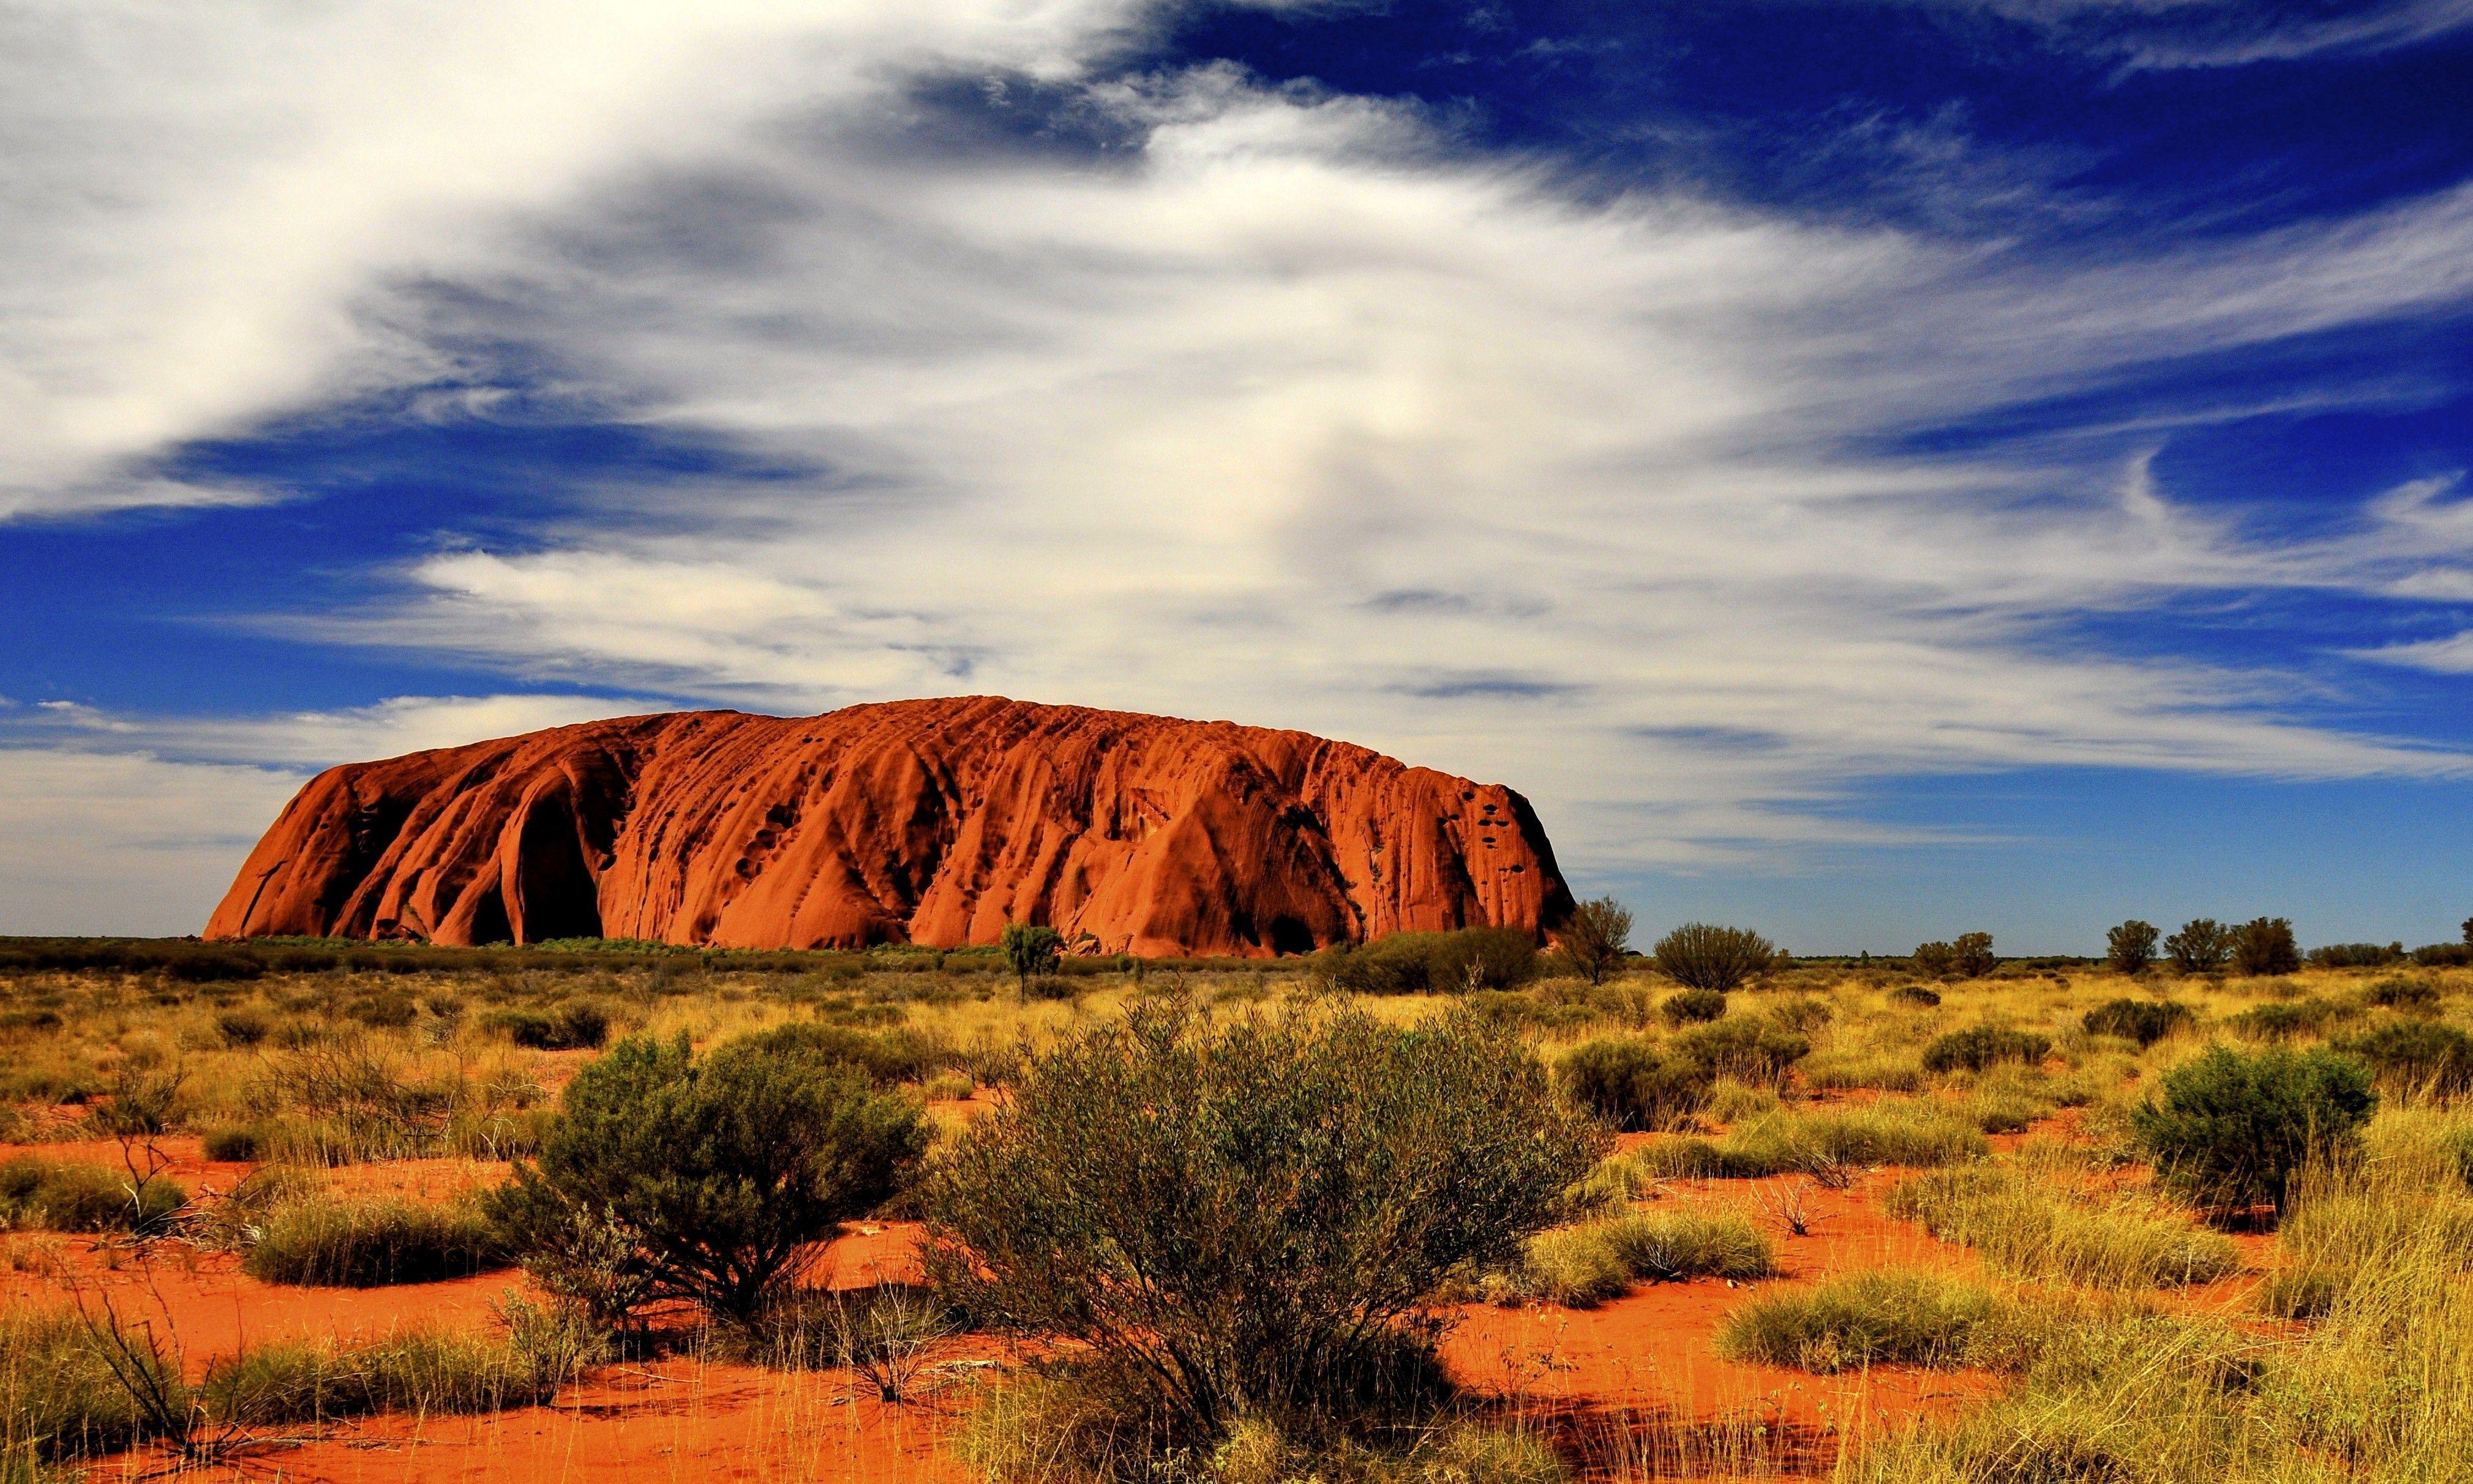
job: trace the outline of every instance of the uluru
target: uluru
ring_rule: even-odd
[[[1080,952],[1266,956],[1414,931],[1494,924],[1538,933],[1557,923],[1572,902],[1538,818],[1523,796],[1298,731],[973,697],[861,705],[804,719],[702,710],[624,717],[329,769],[305,785],[259,842],[207,924],[207,938],[305,935],[466,945],[595,936],[738,948],[859,948],[895,943],[954,947],[994,943],[1010,922],[1052,924]]]

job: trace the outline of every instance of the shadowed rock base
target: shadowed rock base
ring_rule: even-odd
[[[996,942],[1009,921],[1050,923],[1082,949],[1152,955],[1269,955],[1408,930],[1500,924],[1535,932],[1558,922],[1571,901],[1541,826],[1523,797],[1303,733],[979,697],[859,706],[807,719],[692,711],[603,721],[326,771],[302,789],[258,844],[205,929],[211,939],[292,934],[469,944],[596,935],[733,947],[957,946]]]

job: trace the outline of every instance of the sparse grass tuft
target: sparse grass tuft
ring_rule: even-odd
[[[346,1200],[311,1195],[276,1205],[244,1260],[244,1271],[263,1281],[317,1286],[368,1287],[427,1282],[464,1277],[509,1265],[509,1257],[486,1218],[468,1202],[426,1206],[394,1198]]]
[[[1730,1359],[1828,1373],[1856,1367],[1894,1364],[1946,1369],[1966,1365],[1976,1333],[2002,1316],[2002,1302],[1981,1284],[1928,1272],[1881,1270],[1832,1279],[1815,1287],[1757,1297],[1729,1315],[1714,1341],[1719,1354]]]
[[[186,1205],[187,1191],[169,1179],[158,1177],[141,1182],[96,1164],[21,1156],[0,1165],[0,1227],[63,1232],[157,1231]]]
[[[1906,1181],[1891,1190],[1885,1203],[1891,1214],[1922,1221],[1934,1237],[1977,1249],[1993,1268],[2007,1275],[2106,1287],[2157,1287],[2211,1281],[2240,1270],[2240,1252],[2230,1240],[2175,1216],[2100,1205],[2086,1195],[2029,1178],[2014,1166],[1987,1162],[1933,1172]]]
[[[1872,1164],[1934,1166],[1983,1157],[1990,1147],[1978,1129],[1939,1109],[1912,1102],[1885,1102],[1860,1109],[1784,1110],[1753,1119],[1715,1140],[1692,1137],[1662,1139],[1643,1147],[1636,1157],[1650,1173],[1676,1178],[1756,1178],[1796,1172],[1819,1175]]]

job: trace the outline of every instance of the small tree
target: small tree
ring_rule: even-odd
[[[2164,947],[2175,969],[2184,973],[2214,973],[2221,970],[2231,953],[2230,935],[2222,925],[2210,919],[2197,919],[2186,922],[2181,929],[2165,940]]]
[[[1954,969],[1960,977],[1971,979],[1989,975],[1998,965],[1993,949],[1993,935],[1983,932],[1970,932],[1957,936],[1952,945]]]
[[[1926,977],[1942,980],[1957,976],[1956,950],[1951,944],[1941,941],[1921,943],[1910,957],[1915,972]]]
[[[1017,973],[1019,983],[1026,993],[1030,980],[1035,976],[1052,972],[1062,954],[1063,941],[1061,933],[1049,926],[1012,922],[1005,926],[1000,941],[1001,950],[1009,967]]]
[[[2143,973],[2154,961],[2160,938],[2159,930],[2153,925],[2141,920],[2130,920],[2109,930],[2107,936],[2107,963],[2116,972],[2131,975]]]
[[[2219,1046],[2165,1074],[2162,1101],[2151,1099],[2131,1113],[2132,1135],[2162,1177],[2196,1204],[2219,1215],[2239,1214],[2262,1203],[2284,1210],[2293,1177],[2311,1159],[2347,1159],[2359,1151],[2361,1128],[2377,1106],[2368,1069],[2356,1061],[2318,1048],[2299,1056],[2278,1047],[2249,1057]]]
[[[1754,931],[1694,922],[1677,927],[1658,942],[1653,951],[1658,969],[1689,988],[1727,993],[1772,967],[1777,951],[1766,938]]]
[[[2469,917],[2461,925],[2463,942],[2468,946],[2473,946],[2473,917]]]
[[[1452,1277],[1514,1260],[1525,1237],[1556,1219],[1564,1188],[1590,1169],[1608,1143],[1599,1124],[1551,1098],[1546,1069],[1516,1033],[1460,1013],[1404,1029],[1351,1009],[1313,1004],[1215,1025],[1182,999],[1138,1007],[1035,1058],[1007,1099],[963,1132],[924,1186],[931,1275],[947,1295],[990,1323],[1085,1344],[1172,1434],[1208,1445],[1247,1415],[1281,1424],[1310,1418],[1399,1351],[1403,1331]]]
[[[823,1051],[803,1026],[732,1041],[696,1060],[684,1034],[672,1041],[632,1037],[576,1073],[535,1165],[518,1165],[513,1182],[489,1193],[487,1209],[517,1253],[557,1275],[590,1270],[599,1288],[636,1300],[687,1299],[723,1317],[746,1318],[794,1280],[816,1244],[889,1198],[927,1142],[920,1107],[906,1098],[876,1093],[862,1070]]]
[[[2236,973],[2254,976],[2276,976],[2297,972],[2302,963],[2294,934],[2288,919],[2261,917],[2232,931],[2231,956]]]
[[[1633,923],[1632,914],[1609,896],[1579,904],[1562,929],[1558,940],[1562,953],[1592,986],[1602,984],[1607,976],[1620,968],[1627,946]]]

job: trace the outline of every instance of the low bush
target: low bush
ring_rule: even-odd
[[[267,1153],[263,1130],[254,1125],[227,1125],[209,1129],[202,1137],[202,1151],[207,1160],[222,1162],[252,1162],[264,1159]]]
[[[1529,1241],[1514,1289],[1523,1297],[1581,1308],[1621,1295],[1634,1281],[1679,1281],[1704,1276],[1744,1281],[1775,1275],[1775,1247],[1742,1212],[1682,1209],[1623,1215],[1609,1220],[1545,1233]]]
[[[2002,1303],[1981,1285],[1936,1274],[1878,1269],[1832,1279],[1811,1289],[1758,1296],[1729,1314],[1716,1336],[1716,1350],[1727,1359],[1828,1373],[1876,1365],[1907,1365],[1945,1369],[1967,1365],[1977,1332],[2002,1318]]]
[[[1680,1026],[1716,1020],[1725,1015],[1728,1007],[1728,996],[1723,993],[1712,990],[1685,990],[1669,996],[1660,1004],[1660,1015],[1669,1025]]]
[[[2248,1057],[2220,1045],[2165,1074],[2161,1101],[2151,1097],[2130,1114],[2132,1136],[2162,1180],[2201,1209],[2222,1216],[2240,1213],[2262,1204],[2283,1210],[2293,1175],[2314,1159],[2344,1161],[2359,1152],[2361,1129],[2377,1104],[2368,1069],[2359,1062],[2319,1048],[2300,1055],[2275,1047]]]
[[[2143,1048],[2169,1036],[2192,1028],[2196,1019],[2186,1006],[2157,1001],[2118,998],[2087,1012],[2081,1025],[2088,1035],[2112,1037],[2136,1042]]]
[[[186,1400],[178,1369],[159,1348],[150,1327],[123,1327],[112,1314],[14,1306],[0,1314],[0,1479],[28,1484],[68,1477],[29,1467],[118,1453],[160,1434],[160,1421],[134,1400],[124,1375],[181,1405]]]
[[[544,1401],[596,1357],[600,1349],[596,1335],[566,1319],[524,1304],[503,1309],[511,1329],[504,1338],[453,1326],[417,1326],[368,1343],[347,1346],[329,1340],[278,1342],[256,1347],[210,1367],[198,1390],[204,1409],[213,1418],[244,1425],[303,1424],[394,1410],[426,1415],[485,1413]]]
[[[596,1049],[606,1043],[610,1030],[609,1015],[603,1008],[588,1001],[566,1001],[545,1011],[503,1010],[487,1015],[480,1023],[485,1031],[501,1036],[516,1045],[542,1050]]]
[[[1942,1004],[1943,998],[1939,992],[1918,984],[1897,986],[1888,992],[1886,997],[1891,1004],[1914,1008],[1936,1008]]]
[[[1505,1267],[1565,1207],[1567,1187],[1589,1172],[1608,1142],[1596,1121],[1554,1103],[1545,1068],[1519,1037],[1462,1012],[1404,1028],[1353,1010],[1308,1005],[1214,1025],[1181,999],[1135,1006],[1122,1019],[1079,1032],[1033,1059],[1006,1101],[971,1123],[937,1164],[921,1193],[931,1234],[928,1266],[940,1289],[975,1317],[1012,1329],[1077,1342],[1133,1389],[1117,1424],[1152,1440],[1215,1446],[1241,1418],[1309,1421],[1346,1400],[1403,1343],[1404,1329],[1457,1274]]]
[[[1868,1050],[1842,1049],[1817,1053],[1799,1065],[1799,1073],[1805,1085],[1813,1089],[1869,1089],[1911,1093],[1924,1087],[1925,1078],[1919,1060],[1914,1053],[1882,1049]]]
[[[1978,1072],[2004,1063],[2040,1064],[2051,1050],[2051,1041],[2043,1035],[2000,1026],[1981,1025],[1940,1036],[1927,1045],[1920,1060],[1925,1071],[1938,1075],[1959,1070]]]
[[[1980,1163],[1919,1175],[1893,1187],[1885,1204],[1892,1215],[1922,1221],[1935,1238],[1977,1249],[1994,1270],[2019,1277],[2100,1286],[2154,1287],[2212,1281],[2241,1269],[2240,1252],[2229,1239],[2171,1216],[2108,1206],[2002,1165]]]
[[[470,1204],[423,1205],[395,1198],[346,1200],[315,1196],[281,1203],[271,1212],[243,1263],[244,1272],[263,1281],[311,1286],[368,1287],[427,1282],[465,1277],[509,1265],[509,1257],[487,1219]]]
[[[486,1206],[511,1246],[554,1292],[597,1304],[684,1299],[724,1316],[744,1320],[796,1277],[820,1242],[891,1196],[927,1141],[920,1106],[906,1098],[876,1092],[856,1067],[821,1058],[805,1027],[735,1039],[695,1059],[686,1041],[631,1038],[581,1069],[567,1087],[537,1164],[518,1164],[513,1182],[491,1192]]]
[[[1749,930],[1694,922],[1675,928],[1657,943],[1652,955],[1658,969],[1678,983],[1694,990],[1726,993],[1770,970],[1779,956],[1773,945],[1761,934]]]
[[[1780,1112],[1758,1117],[1715,1139],[1679,1137],[1657,1140],[1641,1148],[1633,1158],[1648,1173],[1674,1178],[1758,1178],[1799,1171],[1828,1177],[1863,1165],[1887,1164],[1927,1167],[1980,1158],[1990,1151],[1981,1131],[1946,1112],[1914,1101],[1882,1102],[1866,1108]]]
[[[96,1164],[21,1156],[0,1164],[0,1227],[80,1233],[116,1231],[151,1233],[162,1230],[184,1208],[188,1198],[185,1188],[161,1175],[142,1182]]]
[[[272,1017],[264,1010],[252,1006],[222,1012],[217,1017],[218,1031],[227,1045],[241,1049],[254,1048],[268,1040],[275,1032],[276,1024]]]
[[[1674,1036],[1669,1043],[1669,1053],[1687,1060],[1711,1077],[1729,1076],[1752,1084],[1774,1085],[1781,1083],[1790,1068],[1812,1052],[1810,1039],[1757,1017],[1734,1016],[1693,1027]]]
[[[1407,932],[1392,934],[1362,945],[1335,945],[1315,955],[1312,972],[1332,987],[1349,993],[1374,994],[1461,993],[1476,990],[1510,990],[1527,983],[1539,972],[1537,946],[1530,935],[1507,928],[1472,928],[1447,932]]]
[[[1648,1037],[1603,1038],[1577,1045],[1564,1056],[1558,1067],[1565,1094],[1580,1108],[1632,1130],[1665,1129],[1688,1120],[1701,1108],[1715,1080],[1714,1074],[1687,1058],[1669,1055],[1658,1041]]]
[[[2352,1015],[2353,1011],[2323,998],[2313,996],[2301,999],[2262,1004],[2231,1017],[2226,1023],[2236,1034],[2253,1041],[2282,1041],[2320,1034],[2332,1023]]]
[[[2380,1082],[2394,1091],[2454,1097],[2473,1089],[2473,1038],[2456,1027],[2432,1020],[2404,1019],[2381,1025],[2338,1044],[2338,1050],[2367,1065]]]
[[[2357,968],[2379,968],[2407,960],[2410,956],[2400,944],[2384,945],[2358,943],[2323,945],[2313,950],[2306,956],[2313,967],[2335,969]]]
[[[2398,975],[2387,977],[2374,982],[2364,991],[2364,998],[2371,1005],[2409,1013],[2431,1011],[2438,1005],[2441,996],[2437,987],[2428,980]]]

